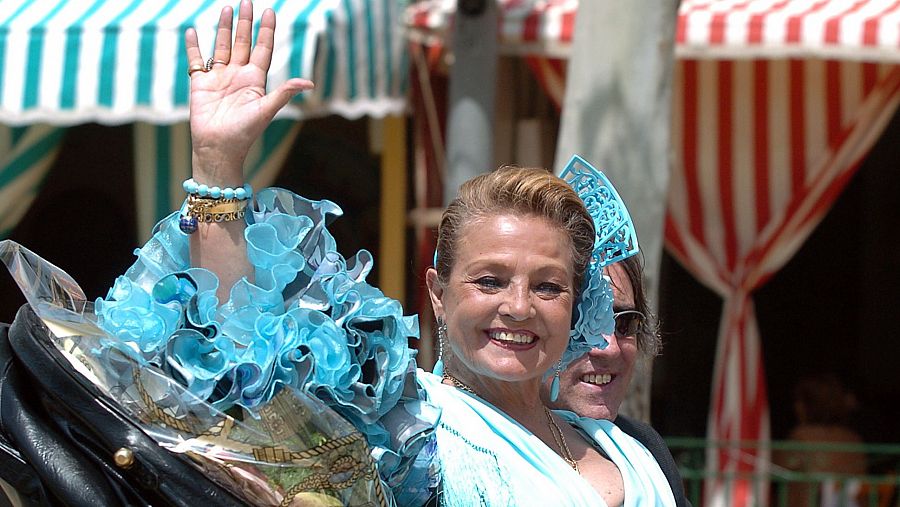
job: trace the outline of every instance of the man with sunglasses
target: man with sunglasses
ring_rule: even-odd
[[[655,357],[660,349],[660,339],[646,317],[650,312],[643,285],[642,264],[638,256],[633,256],[606,267],[613,293],[615,324],[615,334],[606,337],[609,344],[605,349],[595,348],[574,361],[560,374],[559,395],[555,402],[550,401],[549,391],[550,381],[545,383],[543,395],[545,402],[553,408],[571,411],[583,417],[610,420],[623,431],[642,443],[653,455],[669,482],[678,506],[691,506],[684,493],[683,483],[673,458],[660,435],[649,425],[617,413],[627,393],[639,355]]]

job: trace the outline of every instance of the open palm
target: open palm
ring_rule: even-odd
[[[232,44],[232,10],[229,6],[222,10],[218,26],[212,65],[206,70],[196,70],[191,73],[190,122],[194,154],[201,162],[208,161],[214,166],[227,161],[233,165],[242,163],[254,141],[259,138],[276,113],[296,94],[314,86],[310,81],[296,78],[288,80],[266,95],[266,77],[271,61],[274,41],[275,13],[269,8],[262,15],[256,45],[251,50],[253,15],[251,1],[245,0],[241,2],[237,26]],[[200,69],[204,65],[195,30],[189,29],[185,35],[187,55],[192,69]]]

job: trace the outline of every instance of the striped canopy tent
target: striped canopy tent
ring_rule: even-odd
[[[665,228],[666,247],[696,278],[724,299],[714,370],[707,438],[725,445],[708,452],[707,466],[716,480],[706,481],[704,505],[752,505],[768,503],[765,481],[751,482],[752,475],[765,473],[770,456],[764,448],[741,449],[737,442],[769,439],[769,411],[760,337],[752,297],[798,250],[844,188],[897,109],[900,94],[900,0],[682,0],[676,33],[676,62],[673,89],[673,164]],[[547,93],[560,105],[564,93],[567,46],[571,43],[577,4],[574,0],[501,0],[500,48],[510,54],[525,54]],[[454,1],[436,0],[410,6],[405,16],[420,41],[440,41],[452,17]]]
[[[27,210],[53,162],[67,126],[89,122],[108,124],[135,123],[134,133],[139,231],[149,231],[153,223],[179,205],[184,196],[179,187],[190,168],[190,138],[187,124],[189,85],[183,35],[188,26],[196,27],[205,56],[211,54],[220,9],[234,0],[165,0],[154,2],[135,0],[0,0],[0,239],[8,234]],[[297,98],[283,110],[253,150],[246,164],[247,177],[256,188],[272,182],[300,128],[298,120],[334,114],[348,117],[396,115],[405,111],[406,68],[405,43],[399,21],[405,2],[401,0],[255,0],[254,9],[257,22],[264,8],[271,7],[277,12],[276,48],[269,76],[270,87],[294,76],[311,78],[318,85],[314,91]]]
[[[749,2],[683,2],[676,34],[679,59],[674,80],[673,143],[676,154],[671,182],[665,233],[666,247],[694,276],[724,299],[716,356],[707,437],[724,445],[707,452],[707,468],[719,472],[720,479],[706,482],[704,504],[745,506],[768,502],[766,482],[749,480],[767,472],[770,455],[764,448],[742,448],[728,443],[769,439],[769,409],[761,343],[752,295],[794,256],[843,190],[894,114],[900,98],[900,2],[879,0],[859,1],[785,1],[757,0]]]

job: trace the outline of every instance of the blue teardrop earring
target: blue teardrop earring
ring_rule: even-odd
[[[553,378],[551,382],[550,391],[550,401],[555,402],[558,398],[560,387],[560,379],[561,363],[561,359],[557,364]]]
[[[442,378],[444,370],[444,366],[442,358],[446,340],[447,326],[443,319],[443,318],[438,317],[437,322],[437,326],[438,348],[437,352],[438,356],[433,368],[433,374]]]

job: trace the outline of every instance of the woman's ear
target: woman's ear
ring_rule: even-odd
[[[426,285],[434,313],[436,319],[443,319],[445,314],[441,298],[443,294],[444,289],[439,279],[437,271],[433,268],[428,268],[426,271]]]

